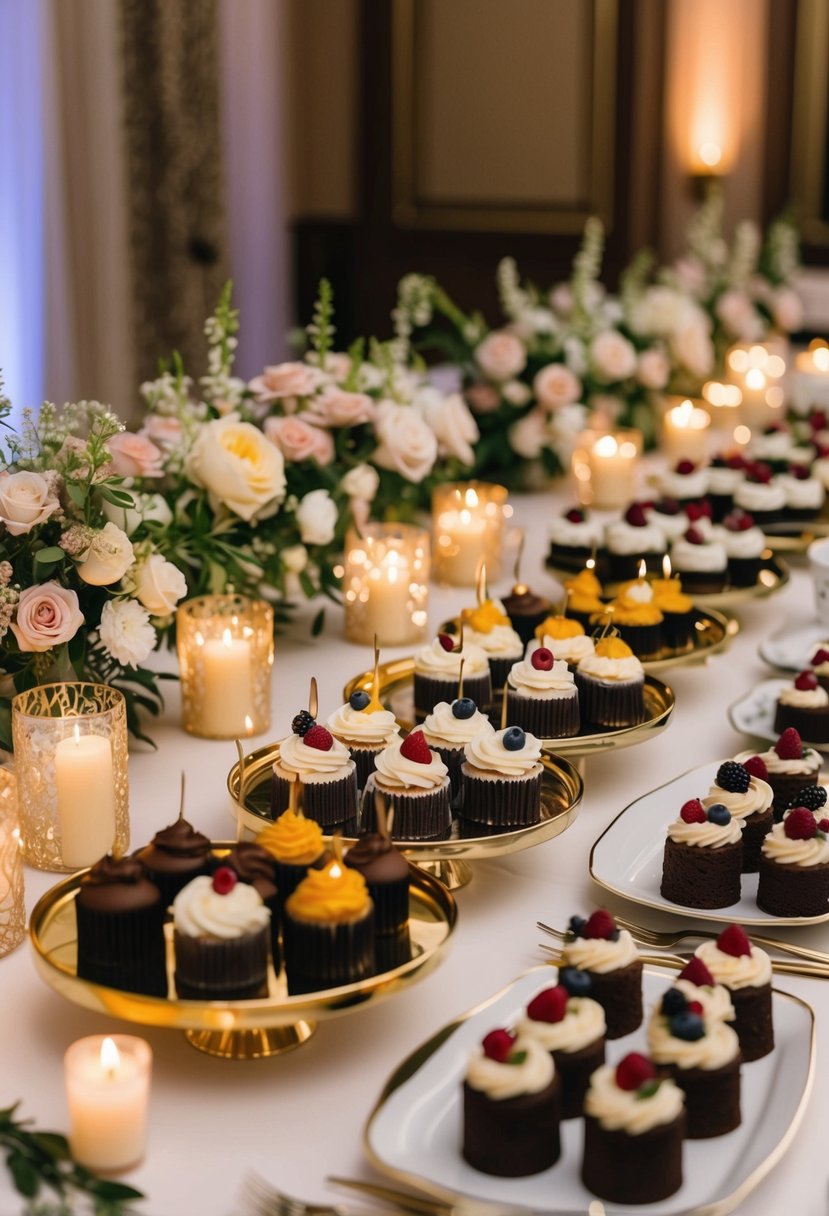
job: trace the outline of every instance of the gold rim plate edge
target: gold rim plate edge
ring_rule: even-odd
[[[400,1184],[408,1186],[438,1201],[452,1203],[468,1200],[469,1196],[387,1164],[374,1151],[369,1140],[373,1123],[390,1096],[422,1067],[440,1046],[452,1036],[460,1026],[508,994],[513,987],[526,976],[547,970],[552,964],[542,963],[523,972],[491,996],[449,1022],[407,1056],[388,1078],[364,1125],[363,1132],[363,1150],[372,1166],[385,1176]],[[815,1014],[812,1005],[795,995],[773,987],[773,995],[805,1009],[809,1020],[809,1063],[802,1094],[791,1120],[771,1154],[730,1194],[711,1203],[685,1210],[676,1216],[726,1216],[740,1204],[780,1162],[791,1145],[803,1120],[814,1085],[816,1066],[815,1041],[816,1037]],[[650,963],[644,972],[655,975],[663,975],[661,969]],[[522,1210],[521,1205],[516,1205],[516,1213]],[[550,1216],[555,1216],[554,1209],[550,1209]]]

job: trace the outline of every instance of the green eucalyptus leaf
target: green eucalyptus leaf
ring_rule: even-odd
[[[61,562],[66,555],[64,550],[58,546],[51,546],[38,550],[34,555],[34,562],[42,565]]]
[[[130,509],[135,507],[135,501],[133,496],[123,490],[115,489],[108,485],[101,485],[99,488],[100,495],[106,502],[124,509]]]
[[[15,1150],[8,1154],[6,1163],[13,1180],[15,1187],[19,1193],[27,1198],[33,1198],[38,1194],[40,1183],[37,1170],[30,1160],[22,1152]]]

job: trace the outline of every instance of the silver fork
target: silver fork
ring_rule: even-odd
[[[346,1216],[353,1215],[355,1209],[331,1205],[310,1203],[288,1195],[274,1187],[256,1173],[248,1173],[244,1179],[241,1198],[242,1209],[246,1216]]]

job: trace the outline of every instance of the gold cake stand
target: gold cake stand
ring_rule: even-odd
[[[318,1021],[351,1012],[402,991],[429,973],[446,954],[458,913],[453,895],[434,877],[412,866],[409,916],[411,959],[358,983],[289,997],[284,972],[277,976],[269,965],[267,997],[227,1002],[177,999],[172,979],[173,967],[172,925],[166,925],[169,996],[153,997],[102,986],[78,977],[75,900],[85,869],[65,878],[41,897],[31,915],[30,932],[36,969],[43,979],[64,998],[85,1008],[139,1024],[183,1030],[189,1043],[206,1054],[229,1059],[253,1059],[278,1055],[302,1045],[314,1034]],[[231,843],[216,842],[213,855],[221,857],[233,847]]]
[[[420,869],[427,871],[451,889],[457,889],[470,881],[473,872],[469,862],[475,859],[493,858],[518,852],[559,835],[575,821],[583,794],[583,780],[574,765],[560,756],[544,752],[540,820],[535,824],[486,836],[467,837],[455,836],[459,825],[454,825],[452,838],[441,841],[418,841],[396,840],[395,845]],[[272,767],[279,754],[278,743],[254,751],[245,757],[243,771],[237,761],[229,773],[228,785],[232,806],[239,827],[256,836],[273,819],[270,800]],[[385,667],[396,667],[395,662],[380,667],[381,698]],[[369,673],[369,685],[374,673]]]

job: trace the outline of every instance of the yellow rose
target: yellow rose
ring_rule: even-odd
[[[202,426],[188,458],[187,473],[196,484],[206,488],[213,508],[223,505],[247,521],[274,511],[284,497],[286,487],[283,454],[253,425],[239,420],[238,415],[230,414]]]

